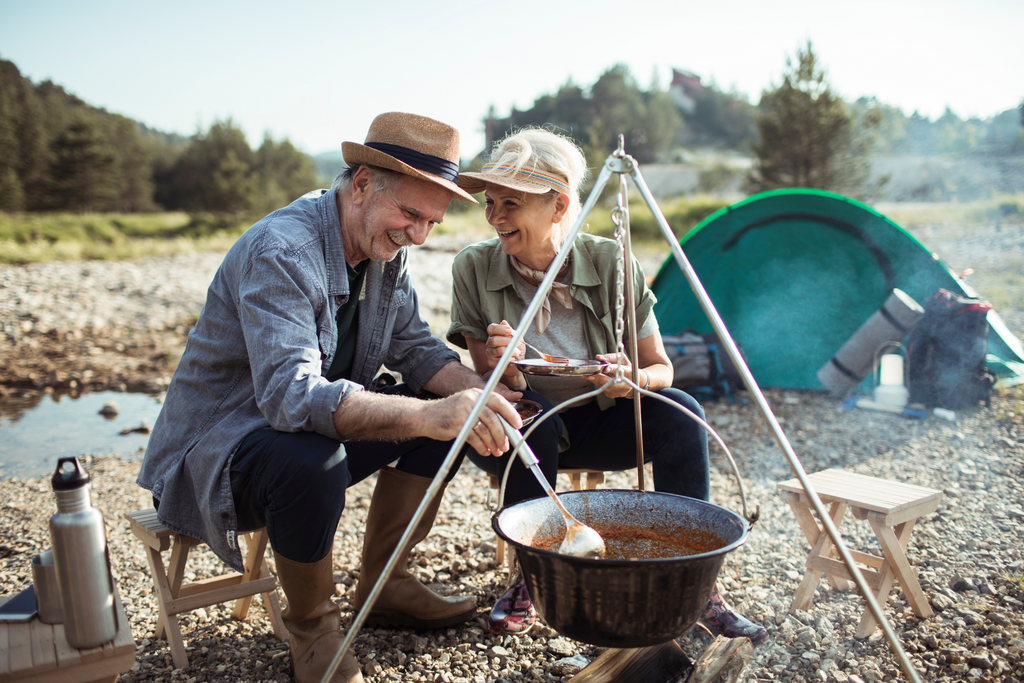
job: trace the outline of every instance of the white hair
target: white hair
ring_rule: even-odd
[[[344,190],[351,186],[352,179],[360,167],[365,165],[370,170],[374,185],[374,191],[379,194],[389,195],[397,188],[402,181],[404,174],[368,164],[357,164],[354,166],[345,168],[334,180],[331,187],[332,190]]]
[[[565,179],[569,187],[568,195],[569,205],[558,226],[557,244],[561,245],[579,217],[582,207],[579,195],[581,186],[589,176],[583,151],[571,138],[542,128],[526,128],[512,132],[495,144],[488,162],[518,170],[523,168],[541,171]],[[557,195],[555,189],[539,197],[549,198],[552,202]]]

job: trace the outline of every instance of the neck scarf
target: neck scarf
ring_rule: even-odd
[[[544,299],[542,307],[535,319],[536,330],[538,335],[543,334],[551,319],[551,306],[548,298],[552,297],[567,309],[572,309],[572,299],[570,295],[570,289],[568,285],[555,281],[549,293]],[[546,276],[546,271],[535,270],[523,264],[514,256],[510,255],[510,262],[514,269],[522,275],[539,283]]]

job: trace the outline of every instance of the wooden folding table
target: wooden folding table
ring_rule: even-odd
[[[98,647],[81,650],[71,647],[66,641],[63,624],[45,624],[37,616],[26,622],[13,623],[0,622],[0,683],[95,683],[116,681],[118,675],[131,669],[135,661],[135,643],[132,637],[129,622],[119,596],[115,590],[118,629],[112,642]]]

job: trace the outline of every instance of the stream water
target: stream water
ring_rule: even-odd
[[[145,425],[153,427],[162,405],[155,397],[144,394],[99,392],[84,394],[78,397],[47,395],[32,401],[11,401],[0,403],[0,479],[37,477],[51,474],[59,457],[90,455],[117,455],[125,459],[140,459],[148,441],[148,432],[131,431]],[[99,412],[109,401],[118,405],[118,415],[107,417]]]

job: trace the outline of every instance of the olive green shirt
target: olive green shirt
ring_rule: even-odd
[[[518,326],[527,305],[514,287],[511,262],[501,249],[499,238],[467,246],[453,261],[453,295],[451,311],[452,322],[447,335],[448,341],[462,348],[468,348],[464,336],[487,341],[486,325],[506,320],[514,327]],[[572,248],[570,260],[570,297],[584,307],[584,328],[589,357],[615,352],[615,295],[617,246],[616,241],[580,232]],[[636,329],[641,329],[652,312],[656,297],[648,286],[640,263],[632,257]],[[603,410],[615,401],[602,394],[597,399]],[[623,343],[629,346],[628,329],[624,326]]]

